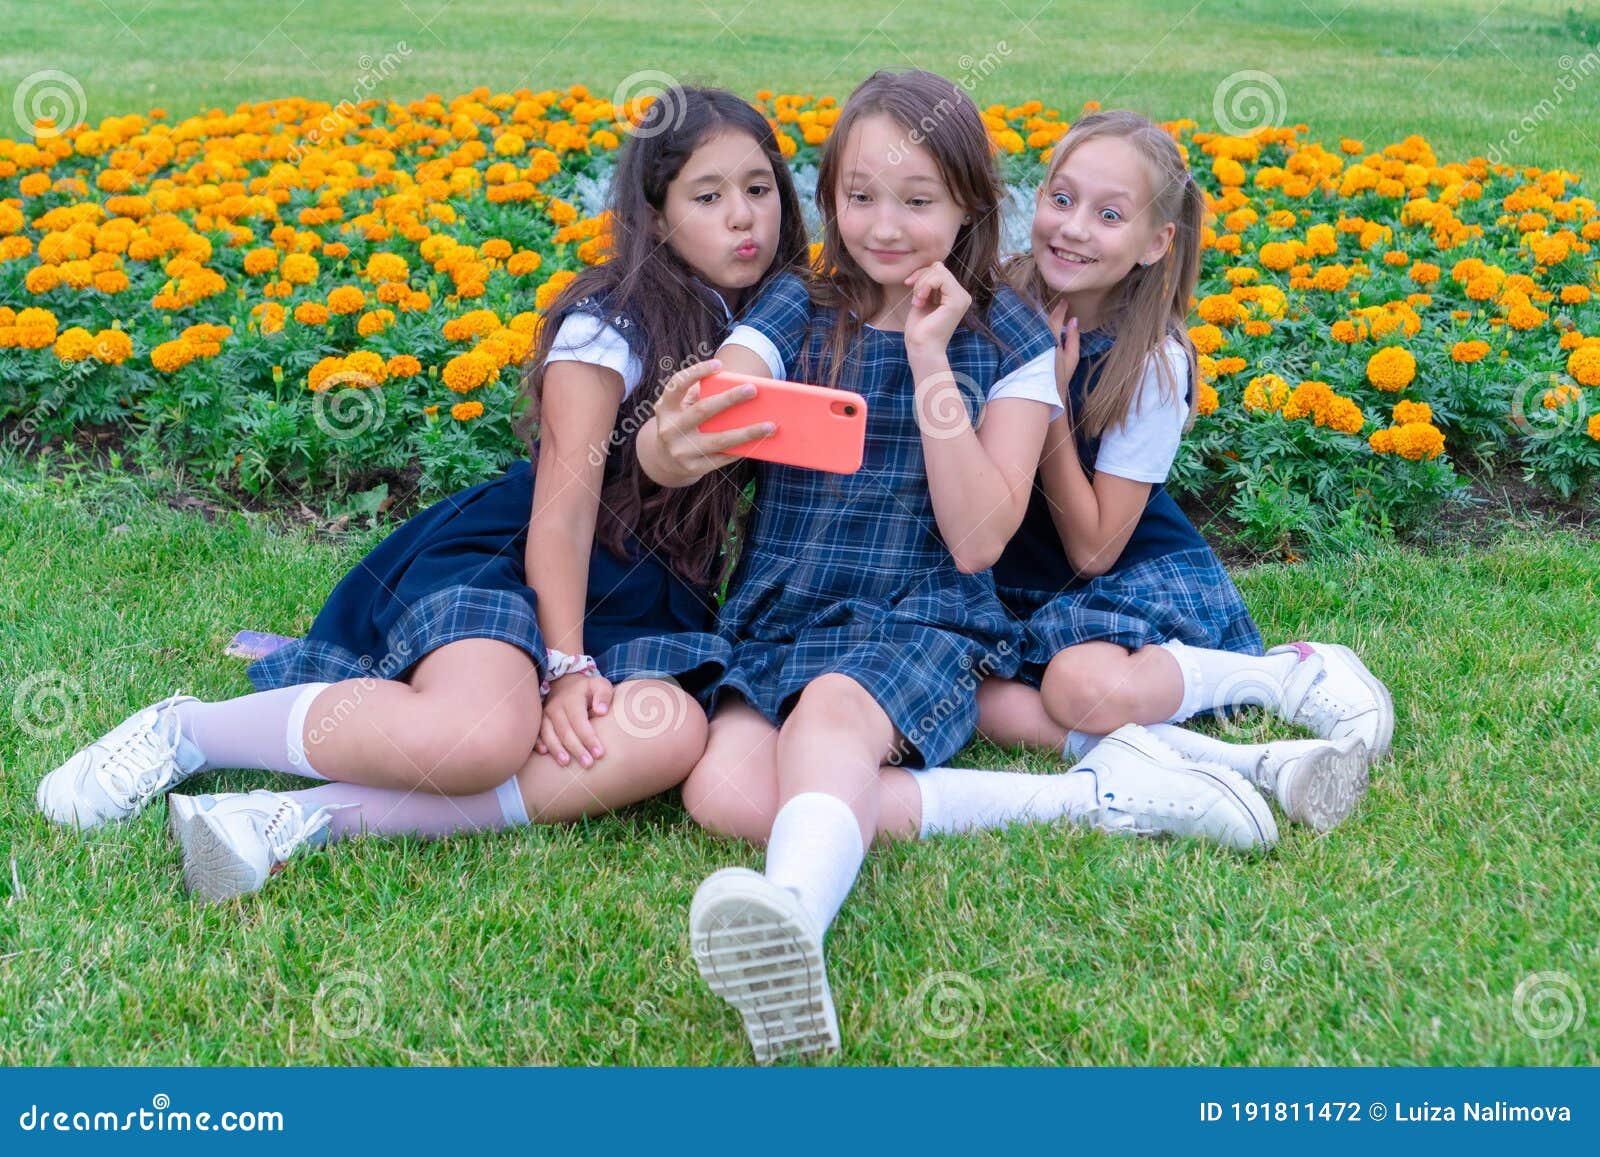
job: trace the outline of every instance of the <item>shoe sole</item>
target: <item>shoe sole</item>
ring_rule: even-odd
[[[186,850],[189,844],[190,830],[196,817],[200,814],[200,809],[190,797],[170,793],[167,797],[168,813],[168,830],[174,841],[182,848]]]
[[[215,824],[214,818],[209,814],[200,814],[187,828],[187,841],[184,848],[183,876],[186,887],[206,902],[219,902],[259,890],[251,867],[237,856]]]
[[[798,913],[776,904],[766,891],[740,885],[744,871],[725,869],[708,877],[696,894],[690,913],[691,947],[698,968],[710,989],[740,1012],[758,1063],[765,1064],[782,1054],[807,1055],[839,1049],[839,1032],[819,944],[812,940]]]
[[[1295,760],[1287,777],[1280,768],[1277,794],[1285,815],[1320,832],[1328,831],[1349,817],[1363,798],[1369,785],[1368,756],[1364,743],[1357,739],[1345,745],[1328,744],[1324,750],[1309,753]]]
[[[1355,652],[1346,646],[1334,644],[1318,644],[1321,648],[1339,654],[1350,664],[1359,680],[1373,693],[1380,706],[1378,730],[1372,743],[1367,745],[1371,763],[1380,762],[1387,758],[1391,747],[1395,716],[1392,696],[1382,681],[1376,678]]]

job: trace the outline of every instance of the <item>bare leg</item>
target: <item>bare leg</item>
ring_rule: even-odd
[[[1146,724],[1165,722],[1172,718],[1183,702],[1183,676],[1175,657],[1161,647],[1144,647],[1133,653],[1115,643],[1091,642],[1064,649],[1053,657],[1043,676],[1041,694],[1046,713],[1062,728],[1105,735],[1128,723]]]

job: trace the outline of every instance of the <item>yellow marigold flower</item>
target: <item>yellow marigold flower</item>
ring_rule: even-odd
[[[409,276],[409,265],[403,257],[393,253],[382,252],[371,255],[365,269],[365,275],[368,280],[378,283],[405,282]]]
[[[1313,279],[1313,287],[1320,290],[1335,292],[1345,290],[1351,278],[1351,270],[1345,266],[1338,264],[1334,264],[1317,269]]]
[[[321,251],[327,256],[336,259],[343,258],[349,256],[350,251],[348,246],[342,243],[337,242],[326,244]]]
[[[1436,458],[1444,450],[1444,438],[1442,432],[1429,423],[1417,422],[1401,425],[1393,430],[1393,443],[1395,452],[1406,459],[1415,461]]]
[[[1337,252],[1337,236],[1333,225],[1319,222],[1308,229],[1305,245],[1308,256],[1331,256]]]
[[[58,267],[51,265],[40,265],[29,271],[24,280],[24,285],[28,292],[37,296],[43,295],[55,289],[62,281]]]
[[[468,340],[489,334],[500,328],[502,324],[498,316],[491,310],[482,309],[470,311],[446,322],[442,328],[442,334],[447,340],[456,341]]]
[[[1561,289],[1561,303],[1566,304],[1582,304],[1588,302],[1591,297],[1591,291],[1587,286],[1579,285],[1567,285]]]
[[[543,262],[540,254],[531,250],[518,250],[508,259],[506,266],[507,272],[515,276],[523,276],[537,271]]]
[[[1335,396],[1328,383],[1321,381],[1305,381],[1294,388],[1282,406],[1283,416],[1288,419],[1295,419],[1314,415]]]
[[[1246,172],[1243,166],[1237,161],[1227,157],[1219,157],[1213,162],[1212,171],[1219,183],[1225,186],[1240,186],[1244,184],[1246,177]]]
[[[513,248],[509,241],[498,238],[485,240],[480,247],[481,254],[486,258],[498,260],[503,260],[511,256]]]
[[[519,155],[525,150],[526,142],[519,134],[508,132],[501,135],[495,142],[495,151],[498,155],[505,156]]]
[[[1600,386],[1600,344],[1583,344],[1569,354],[1566,371],[1578,382],[1587,387]]]
[[[1364,325],[1348,319],[1342,319],[1333,323],[1330,330],[1330,335],[1333,340],[1348,344],[1352,344],[1364,339],[1367,333]]]
[[[94,341],[93,356],[104,364],[121,364],[132,355],[133,350],[132,341],[128,334],[123,331],[115,329],[105,329],[96,333]]]
[[[443,374],[446,385],[455,392],[464,394],[480,387],[499,371],[493,357],[485,353],[474,351],[453,357],[446,365]]]
[[[1587,425],[1587,433],[1590,438],[1600,442],[1600,413],[1589,417]]]
[[[129,280],[126,274],[120,270],[110,270],[95,274],[93,281],[95,289],[103,293],[112,294],[123,292],[129,287]]]
[[[387,309],[378,309],[361,314],[357,324],[358,333],[365,337],[375,336],[382,333],[389,325],[393,324],[395,317],[394,311]]]
[[[296,321],[305,325],[325,325],[329,319],[329,311],[323,304],[314,302],[303,302],[295,306],[293,314]]]
[[[1216,325],[1205,324],[1189,328],[1188,332],[1197,354],[1215,354],[1223,344],[1222,334]],[[539,303],[539,309],[546,309],[546,303]]]
[[[426,415],[430,417],[436,416],[439,409],[438,404],[435,404],[424,407],[423,412]]]
[[[1548,314],[1525,302],[1519,302],[1511,307],[1507,314],[1507,322],[1515,329],[1524,331],[1536,328],[1548,319]]]
[[[366,294],[357,286],[339,286],[329,292],[327,300],[328,309],[332,314],[343,315],[357,313],[366,306]]]
[[[1432,422],[1432,409],[1428,404],[1405,400],[1401,400],[1393,407],[1393,424],[1400,425],[1415,422]]]
[[[195,353],[191,346],[183,340],[175,340],[162,343],[153,348],[151,352],[151,362],[156,369],[166,373],[174,373],[193,360]]]
[[[319,272],[317,259],[306,253],[295,253],[283,258],[280,272],[284,279],[295,285],[306,285],[316,280]]]
[[[277,268],[279,260],[279,253],[274,247],[261,247],[250,251],[244,256],[243,266],[245,273],[252,275],[258,275],[272,271]]]
[[[1404,251],[1396,250],[1389,250],[1384,255],[1383,259],[1387,265],[1398,266],[1406,265],[1410,260],[1408,255]]]
[[[1226,295],[1211,295],[1200,301],[1196,311],[1204,322],[1220,326],[1233,325],[1242,320],[1244,316],[1239,304],[1233,297]]]
[[[376,351],[366,350],[358,350],[346,356],[344,360],[345,370],[356,376],[357,381],[347,384],[372,385],[380,384],[386,379],[386,365],[384,360]]]
[[[314,392],[318,392],[323,388],[328,378],[344,369],[344,359],[336,356],[328,356],[320,360],[308,373],[308,388]]]
[[[1279,375],[1270,373],[1252,378],[1246,387],[1243,397],[1243,405],[1249,412],[1265,412],[1281,410],[1291,391],[1287,383]]]
[[[1368,359],[1366,373],[1368,380],[1376,387],[1387,392],[1398,392],[1406,387],[1415,377],[1416,364],[1414,356],[1403,347],[1390,346],[1373,353]]]
[[[558,271],[537,290],[535,297],[535,308],[541,312],[547,311],[558,296],[577,275],[571,271]]]
[[[482,403],[475,401],[468,401],[455,404],[451,409],[451,415],[455,420],[465,422],[482,416],[484,409]]]
[[[87,329],[74,326],[59,334],[54,344],[54,354],[60,360],[66,362],[81,362],[90,357],[94,347],[94,337]]]
[[[559,199],[553,199],[546,205],[546,214],[558,225],[569,225],[578,219],[578,212],[576,208],[568,203]]]
[[[1390,428],[1383,428],[1375,431],[1368,439],[1368,443],[1372,450],[1380,455],[1394,453],[1394,430]]]
[[[392,357],[385,366],[387,379],[402,379],[415,376],[421,373],[422,368],[419,360],[412,355],[403,354]]]
[[[1479,340],[1457,341],[1451,348],[1451,357],[1455,362],[1471,364],[1479,361],[1488,354],[1490,348],[1487,342]]]

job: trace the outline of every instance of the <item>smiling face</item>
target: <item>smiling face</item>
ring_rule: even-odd
[[[737,291],[752,287],[763,277],[776,253],[782,221],[781,205],[771,164],[758,143],[745,132],[729,130],[713,135],[701,143],[668,186],[662,209],[654,213],[653,234],[710,284],[720,290]]]
[[[1108,294],[1138,264],[1148,264],[1160,259],[1171,243],[1176,225],[1155,219],[1146,163],[1133,145],[1117,137],[1103,136],[1084,141],[1069,153],[1038,192],[1032,231],[1032,250],[1040,274],[1053,293],[1066,295],[1074,313],[1096,318]]]
[[[925,147],[911,142],[911,133],[887,114],[873,113],[856,122],[843,149],[839,175],[834,191],[839,236],[853,260],[884,289],[890,312],[908,291],[904,281],[913,271],[948,258],[967,212],[947,189],[934,158]]]

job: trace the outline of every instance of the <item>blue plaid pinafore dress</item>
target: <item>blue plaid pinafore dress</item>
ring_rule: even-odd
[[[739,694],[772,723],[778,726],[808,683],[829,672],[849,676],[870,693],[909,744],[901,759],[930,766],[946,762],[972,735],[977,720],[975,690],[984,677],[1013,675],[1018,665],[1019,632],[996,597],[989,573],[961,574],[938,529],[929,490],[903,334],[868,327],[848,359],[839,383],[865,397],[868,423],[863,467],[851,476],[758,462],[754,509],[718,625],[733,654],[717,691]],[[990,309],[989,323],[1004,348],[965,326],[954,333],[947,352],[972,421],[984,403],[983,389],[1052,348],[1048,323],[1010,290],[1001,290]],[[833,310],[812,305],[804,281],[788,274],[775,280],[739,321],[767,339],[791,380],[812,381],[831,330]]]
[[[1077,576],[1064,550],[1040,481],[1037,476],[1027,515],[993,571],[999,595],[1023,631],[1020,680],[1037,687],[1050,660],[1063,649],[1084,642],[1109,640],[1131,650],[1175,640],[1192,646],[1263,655],[1262,639],[1239,593],[1217,556],[1162,484],[1153,485],[1140,521],[1116,563],[1105,574],[1086,580]],[[1080,414],[1098,379],[1098,371],[1114,341],[1098,329],[1081,336],[1079,363],[1070,385],[1071,413]],[[1074,431],[1079,457],[1091,477],[1099,442]]]
[[[527,652],[544,680],[548,674],[546,647],[537,620],[537,593],[527,585],[525,558],[535,465],[522,459],[494,478],[447,497],[407,520],[353,567],[334,588],[306,635],[253,662],[246,671],[256,689],[369,677],[405,681],[422,657],[452,642],[473,638],[497,639]],[[618,557],[597,541],[591,553],[583,628],[584,645],[611,682],[640,677],[672,678],[696,696],[709,693],[731,649],[715,632],[715,590],[691,585],[630,537],[626,557]],[[637,352],[637,327],[596,298],[585,298],[572,308],[595,314],[619,330]],[[626,403],[619,412],[619,427],[633,411]]]

